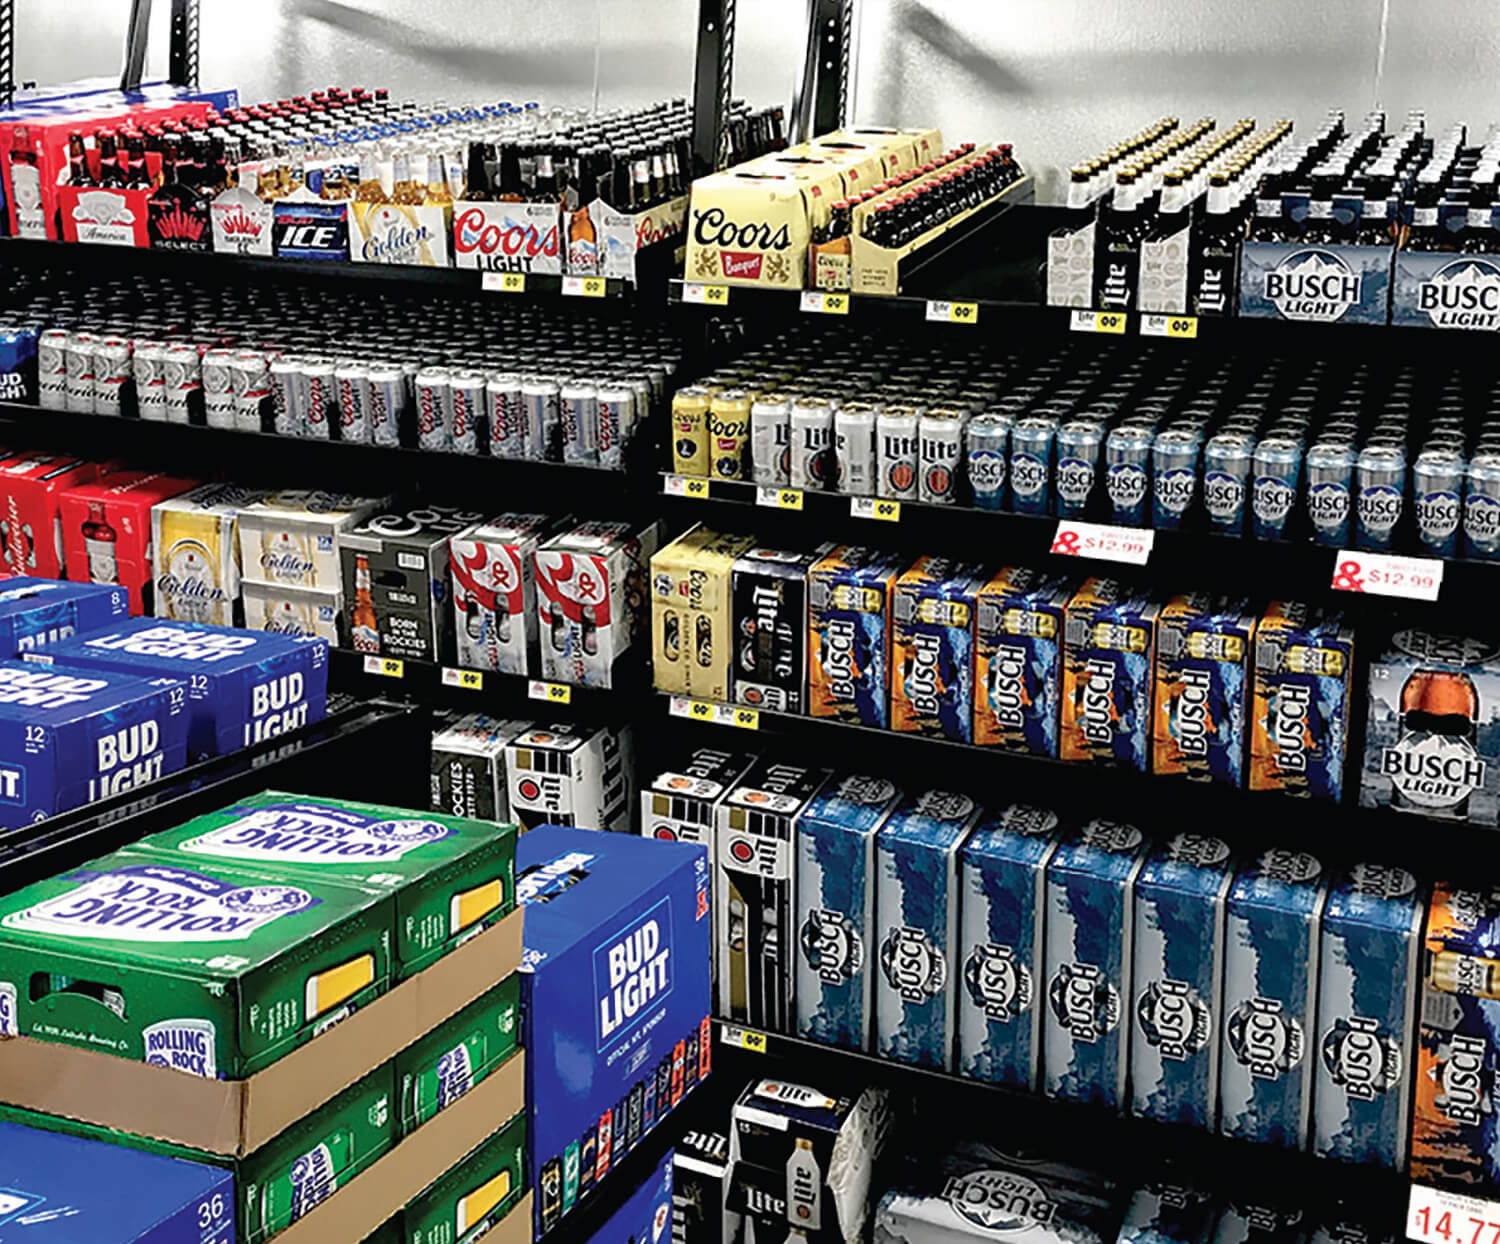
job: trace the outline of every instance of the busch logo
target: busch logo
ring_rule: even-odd
[[[855,623],[850,619],[835,618],[829,620],[824,628],[820,657],[830,696],[834,701],[852,701],[855,697],[855,682],[857,675],[855,656]]]
[[[1465,534],[1471,543],[1487,548],[1500,539],[1500,500],[1472,490],[1466,499],[1464,516]]]
[[[1253,491],[1253,507],[1256,516],[1264,523],[1281,523],[1290,514],[1296,499],[1296,486],[1277,476],[1258,476],[1255,481]]]
[[[1018,644],[998,643],[989,663],[987,681],[988,702],[998,728],[1007,730],[1020,731],[1024,724],[1026,706],[1029,700],[1025,686],[1027,656],[1025,648]]]
[[[894,927],[888,932],[881,950],[882,968],[890,986],[898,992],[904,1001],[912,1003],[928,1002],[943,992],[948,976],[945,957],[922,929],[910,927]]]
[[[1118,1026],[1120,1015],[1119,992],[1097,965],[1064,963],[1057,968],[1049,987],[1049,1004],[1055,1020],[1076,1041],[1092,1043],[1102,1038]]]
[[[1245,489],[1243,480],[1220,470],[1206,473],[1204,481],[1204,496],[1206,508],[1212,517],[1220,519],[1232,519],[1237,516],[1244,502]]]
[[[1279,1079],[1299,1064],[1303,1055],[1304,1040],[1302,1026],[1294,1017],[1284,1014],[1279,1001],[1257,997],[1241,1003],[1227,1018],[1227,1035],[1230,1046],[1237,1060],[1248,1069],[1253,1078],[1273,1081]]]
[[[1000,492],[1004,486],[1006,475],[1006,459],[1004,453],[991,451],[972,451],[968,458],[968,469],[970,484],[976,496],[989,496]],[[887,457],[897,456],[893,453]]]
[[[1092,745],[1106,747],[1111,745],[1114,735],[1114,685],[1116,670],[1114,662],[1106,658],[1090,658],[1085,665],[1085,679],[1081,699],[1080,726],[1085,739]]]
[[[1486,1069],[1486,1042],[1479,1036],[1455,1034],[1450,1040],[1447,1057],[1440,1070],[1437,1103],[1451,1122],[1460,1126],[1477,1126],[1492,1109],[1490,1094],[1492,1074]]]
[[[964,968],[964,983],[972,1000],[991,1021],[1008,1022],[1031,1008],[1034,989],[1032,976],[1028,968],[1016,958],[1012,947],[987,943],[975,946],[968,956]]]
[[[1427,315],[1434,326],[1443,328],[1500,329],[1500,266],[1486,258],[1468,257],[1447,264],[1418,286],[1417,308]]]
[[[808,965],[825,984],[838,985],[845,983],[863,967],[865,958],[864,943],[853,922],[840,912],[814,907],[809,911],[800,933],[800,945]]]
[[[1420,533],[1424,540],[1441,543],[1457,531],[1460,517],[1460,502],[1458,494],[1453,491],[1440,490],[1418,494],[1415,503],[1415,515]]]
[[[1092,462],[1074,458],[1065,458],[1058,463],[1056,484],[1058,495],[1065,500],[1079,504],[1086,502],[1094,486],[1095,468]]]
[[[1028,1177],[1005,1170],[985,1169],[949,1177],[942,1195],[957,1214],[974,1225],[994,1232],[1015,1232],[1034,1227],[1049,1227],[1055,1218],[1056,1205],[1041,1186]]]
[[[1404,869],[1386,865],[1365,863],[1354,865],[1350,871],[1350,885],[1355,892],[1391,900],[1405,898],[1416,891],[1416,878]]]
[[[904,683],[904,689],[915,716],[932,718],[938,715],[941,704],[940,672],[941,638],[934,634],[919,631],[912,638],[911,667]]]
[[[1263,853],[1259,861],[1259,867],[1268,880],[1289,884],[1306,884],[1316,879],[1322,871],[1322,866],[1312,854],[1281,848],[1273,848]]]
[[[1033,454],[1017,453],[1012,456],[1011,466],[1012,488],[1017,495],[1029,497],[1039,493],[1046,487],[1048,474],[1047,463],[1041,458]]]
[[[1157,1049],[1162,1058],[1180,1062],[1185,1061],[1207,1046],[1212,1028],[1210,1009],[1187,982],[1168,978],[1151,982],[1141,994],[1137,1004],[1137,1019],[1147,1043]]]
[[[1331,322],[1339,319],[1361,301],[1362,277],[1338,256],[1323,250],[1302,250],[1289,255],[1273,270],[1265,273],[1265,295],[1283,317],[1293,320]]]
[[[1177,862],[1187,863],[1196,867],[1211,868],[1223,864],[1229,857],[1230,851],[1228,846],[1223,840],[1213,836],[1194,832],[1184,832],[1176,835],[1166,844],[1169,858]]]
[[[1284,683],[1271,696],[1268,715],[1268,726],[1271,739],[1276,749],[1277,767],[1283,775],[1291,774],[1304,775],[1307,771],[1308,720],[1311,704],[1311,690],[1306,684]]]
[[[1140,505],[1145,498],[1147,491],[1147,473],[1141,466],[1130,463],[1118,463],[1109,467],[1106,479],[1106,489],[1112,504],[1118,509],[1130,509]]]
[[[1179,672],[1180,692],[1176,700],[1175,736],[1179,748],[1184,756],[1200,759],[1207,757],[1212,726],[1207,703],[1212,689],[1212,675],[1206,670],[1188,667]]]
[[[1158,473],[1154,480],[1154,496],[1157,503],[1164,510],[1172,514],[1180,514],[1186,511],[1193,499],[1196,489],[1196,476],[1194,470],[1189,468],[1173,468]]]
[[[1347,1019],[1339,1018],[1324,1036],[1321,1052],[1324,1065],[1333,1081],[1352,1098],[1369,1102],[1394,1087],[1401,1080],[1403,1061],[1400,1046],[1388,1035],[1383,1033],[1375,1020],[1355,1015]]]
[[[1404,736],[1381,753],[1381,771],[1406,800],[1419,807],[1437,812],[1455,810],[1485,784],[1486,766],[1467,738],[1421,732],[1413,732]]]
[[[1309,516],[1314,526],[1322,531],[1339,528],[1348,518],[1350,500],[1348,487],[1342,483],[1318,482],[1309,486],[1306,503]]]
[[[1356,509],[1360,523],[1370,532],[1381,535],[1389,533],[1395,526],[1400,517],[1403,501],[1403,494],[1400,488],[1384,484],[1371,484],[1360,489],[1356,503]]]

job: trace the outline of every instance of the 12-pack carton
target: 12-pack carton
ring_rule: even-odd
[[[884,728],[889,725],[891,594],[905,562],[898,556],[855,546],[839,546],[822,558],[808,571],[809,681],[808,699],[810,715]]]
[[[720,534],[699,525],[656,552],[650,560],[652,657],[655,685],[659,690],[723,703],[729,700],[734,655],[731,574],[736,559],[753,545],[751,537]]]
[[[510,814],[525,831],[541,824],[574,825],[603,829],[627,829],[630,823],[634,778],[630,727],[586,727],[564,723],[528,728],[505,743],[505,766]]]
[[[1061,710],[1060,757],[1065,760],[1094,762],[1145,771],[1149,764],[1152,722],[1153,671],[1158,605],[1115,580],[1090,577],[1069,600],[1066,611]]]
[[[974,743],[1052,758],[1058,755],[1059,706],[1062,678],[1062,648],[1065,608],[1073,590],[1067,577],[1014,567],[1000,570],[979,592],[975,610]]]
[[[458,664],[465,668],[524,675],[539,668],[535,565],[535,551],[566,520],[534,514],[503,513],[449,541]]]
[[[406,1206],[400,1215],[405,1244],[472,1244],[502,1220],[523,1196],[527,1152],[527,1115],[518,1114]]]
[[[338,544],[340,537],[386,502],[386,498],[369,498],[317,490],[295,490],[272,493],[246,506],[238,515],[238,536],[243,580],[295,588],[337,591],[342,587]]]
[[[0,457],[0,560],[9,574],[61,579],[67,572],[61,522],[61,495],[68,489],[99,479],[100,465],[63,455],[19,453]],[[71,577],[86,581],[84,567],[80,566]]]
[[[520,974],[514,973],[443,1023],[397,1054],[394,1062],[395,1082],[399,1106],[398,1131],[403,1138],[466,1094],[493,1072],[518,1048],[520,1029]]]
[[[749,549],[735,561],[732,572],[733,661],[732,680],[734,701],[759,709],[793,713],[806,712],[808,668],[808,570],[834,548],[828,543],[806,553],[760,547]]]
[[[672,1162],[672,1244],[734,1244],[739,1232],[740,1215],[728,1209],[730,1162],[730,1138],[726,1133],[688,1130],[675,1147]]]
[[[671,768],[659,774],[641,794],[641,834],[649,838],[702,843],[709,848],[710,859],[715,858],[715,827],[717,806],[757,760],[759,754],[703,747],[695,749]]]
[[[120,587],[129,594],[129,612],[138,615],[151,613],[155,592],[152,533],[152,509],[159,503],[196,487],[198,482],[159,472],[121,471],[67,488],[58,497],[64,557],[72,580]]]
[[[152,547],[155,578],[154,615],[160,618],[228,626],[236,624],[240,595],[240,562],[237,530],[238,514],[266,495],[265,490],[230,484],[211,483],[156,503],[152,508]]]
[[[130,604],[124,587],[73,583],[61,580],[15,577],[0,583],[0,658],[12,658],[78,634],[110,626],[127,616]]]
[[[441,722],[434,729],[431,746],[431,809],[466,818],[493,821],[509,820],[510,813],[505,761],[505,746],[532,726],[530,722],[495,718],[483,713],[471,713]]]
[[[891,727],[897,731],[934,735],[962,742],[972,742],[974,693],[974,620],[977,597],[986,580],[977,564],[955,562],[944,558],[922,557],[896,580],[892,600],[892,630]]]
[[[1183,775],[1190,780],[1219,782],[1238,787],[1243,784],[1250,694],[1249,670],[1254,619],[1244,598],[1212,597],[1204,592],[1176,595],[1162,607],[1158,619],[1155,670],[1152,772],[1157,775]]]

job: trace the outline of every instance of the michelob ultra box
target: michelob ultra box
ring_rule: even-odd
[[[60,499],[64,490],[99,479],[100,464],[60,455],[26,452],[7,454],[0,450],[0,562],[9,574],[61,579],[65,574],[65,549],[60,514]],[[71,577],[86,581],[85,567],[79,566]]]
[[[530,722],[495,718],[481,712],[441,719],[433,733],[431,747],[431,810],[461,817],[490,821],[508,820],[510,816],[505,760],[505,746],[531,727]]]
[[[328,645],[321,640],[150,618],[133,618],[111,627],[49,645],[44,651],[28,653],[26,660],[69,670],[107,670],[150,678],[173,678],[187,684],[189,760],[196,760],[241,750],[323,719],[326,712]]]
[[[719,702],[729,702],[734,650],[731,587],[731,572],[736,559],[754,544],[750,537],[720,534],[699,525],[657,551],[650,559],[652,658],[655,685],[659,690]]]
[[[1225,949],[1226,899],[1234,875],[1230,849],[1222,840],[1207,834],[1181,832],[1150,850],[1136,880],[1134,895],[1130,1060],[1131,1111],[1134,1115],[1213,1130],[1217,1121],[1220,1005]]]
[[[955,562],[947,558],[922,557],[896,580],[892,594],[891,727],[897,731],[935,735],[963,742],[973,741],[974,617],[977,597],[986,580],[978,564]]]
[[[1410,1132],[1409,1105],[1424,909],[1416,879],[1405,869],[1358,863],[1332,880],[1322,922],[1318,995],[1312,1149],[1318,1156],[1404,1169]]]
[[[122,587],[15,576],[0,583],[0,658],[16,657],[83,632],[88,632],[112,625],[128,615],[129,601],[126,590]]]
[[[505,765],[509,812],[524,831],[541,824],[572,825],[603,829],[629,830],[633,797],[633,770],[630,727],[587,727],[564,723],[528,728],[505,743]]]
[[[27,662],[0,659],[0,829],[14,829],[124,791],[133,790],[182,769],[187,761],[188,716],[187,689],[180,680],[139,678],[121,672],[52,668]]]
[[[1037,995],[1044,978],[1045,873],[1063,832],[1058,817],[1052,811],[1016,804],[981,822],[964,844],[959,856],[962,978],[958,986],[958,1073],[976,1079],[1034,1090],[1040,1082],[1043,999]]]
[[[403,1138],[463,1096],[501,1066],[519,1046],[520,974],[515,972],[398,1054],[393,1062],[399,1106],[398,1131]]]
[[[309,1039],[335,1016],[342,1016],[384,992],[392,976],[393,897],[388,891],[302,875],[278,884],[261,872],[208,859],[182,866],[156,853],[126,849],[0,898],[0,1015],[9,1035],[32,1037],[95,1049],[209,1078],[243,1079]]]
[[[526,1180],[536,1194],[537,1234],[550,1229],[606,1177],[610,1169],[674,1110],[711,1069],[711,961],[710,862],[703,846],[546,825],[523,836],[516,851],[521,901],[527,908],[522,973],[522,1046],[527,1050],[526,1087],[533,1127]],[[593,1173],[585,1184],[584,1165]]]
[[[809,666],[809,714],[884,728],[889,726],[890,674],[890,618],[893,587],[905,563],[899,556],[857,546],[838,546],[808,570]]]
[[[230,626],[235,624],[240,592],[240,570],[237,516],[267,492],[234,484],[206,484],[153,505],[151,515],[155,581],[154,615],[163,619]]]
[[[1157,775],[1184,775],[1190,780],[1242,785],[1247,733],[1250,651],[1255,619],[1245,598],[1215,597],[1204,592],[1175,595],[1162,607],[1158,617],[1155,670],[1152,772]]]
[[[389,807],[267,791],[143,839],[135,849],[169,858],[187,869],[205,862],[255,870],[277,880],[329,879],[395,895],[392,937],[395,979],[413,974],[511,913],[515,906],[515,826]]]
[[[458,664],[465,668],[524,675],[539,667],[535,564],[536,549],[567,520],[535,514],[504,513],[449,541]]]
[[[829,780],[796,820],[797,963],[795,991],[798,1035],[825,1044],[866,1051],[872,1045],[874,980],[879,967],[873,960],[876,932],[876,839],[881,828],[902,799],[896,785],[885,778],[842,774]]]
[[[789,713],[805,713],[808,700],[808,571],[835,547],[830,543],[808,552],[798,552],[759,547],[747,550],[734,563],[731,579],[733,631],[732,692],[735,703]]]
[[[973,743],[1054,758],[1058,755],[1059,705],[1062,677],[1062,648],[1065,609],[1073,589],[1067,577],[1012,566],[1001,570],[979,591],[975,616],[975,674]]]
[[[702,843],[709,848],[710,858],[714,857],[716,809],[723,797],[735,787],[759,757],[757,753],[696,748],[671,769],[660,773],[641,794],[641,835],[648,838]]]
[[[1062,693],[1060,755],[1063,760],[1103,763],[1145,771],[1149,763],[1152,723],[1153,672],[1158,605],[1113,579],[1089,577],[1073,596],[1066,608]]]
[[[527,1155],[527,1117],[525,1111],[512,1118],[403,1208],[401,1218],[405,1244],[474,1244],[499,1223],[524,1195],[524,1175]]]
[[[1337,612],[1326,613],[1300,602],[1274,601],[1267,608],[1257,623],[1254,641],[1254,690],[1251,729],[1250,790],[1279,790],[1289,795],[1340,800],[1349,730],[1349,697],[1354,655],[1354,632]]]
[[[875,1051],[887,1059],[952,1071],[957,1030],[956,969],[960,961],[958,859],[960,848],[983,813],[979,805],[965,794],[933,790],[905,799],[877,834],[876,916],[880,972],[875,981]]]
[[[388,499],[312,490],[292,490],[273,493],[246,506],[238,516],[242,578],[300,588],[340,589],[341,581],[338,541],[342,535],[386,503]]]
[[[716,930],[718,1013],[722,1018],[778,1032],[791,1031],[794,1019],[792,1000],[796,967],[795,823],[830,776],[830,771],[760,760],[717,805],[714,899]]]
[[[1120,1107],[1124,1104],[1127,1076],[1133,928],[1133,894],[1149,845],[1135,826],[1097,819],[1066,835],[1047,865],[1045,927],[1047,994],[1043,1028],[1044,1092],[1051,1097]]]
[[[1216,1201],[1211,1193],[1176,1182],[1153,1181],[1132,1192],[1116,1244],[1210,1244],[1218,1213]]]
[[[59,518],[65,562],[74,581],[117,586],[128,595],[130,613],[151,613],[155,583],[151,514],[156,504],[198,486],[198,481],[174,477],[161,472],[119,471],[68,488],[59,495]]]
[[[1309,1139],[1314,1070],[1308,1063],[1320,1055],[1306,1048],[1315,1032],[1319,935],[1326,894],[1325,869],[1314,856],[1296,851],[1272,848],[1237,871],[1228,897],[1220,1070],[1220,1133],[1294,1149],[1306,1148]]]

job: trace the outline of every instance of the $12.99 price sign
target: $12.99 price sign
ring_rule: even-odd
[[[1500,1203],[1415,1184],[1410,1188],[1406,1233],[1409,1239],[1428,1244],[1500,1244]]]
[[[1441,559],[1405,557],[1366,551],[1343,550],[1335,558],[1331,586],[1335,590],[1427,601],[1437,601],[1443,578],[1444,563]]]
[[[1059,521],[1051,548],[1053,554],[1115,561],[1138,565],[1146,565],[1153,547],[1154,535],[1153,530],[1108,525],[1063,519]]]

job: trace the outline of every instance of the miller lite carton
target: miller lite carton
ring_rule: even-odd
[[[810,715],[883,728],[889,725],[891,600],[894,584],[905,564],[901,557],[858,546],[839,546],[815,563],[808,572],[808,642]]]
[[[699,842],[708,847],[711,859],[715,857],[715,824],[717,807],[726,794],[736,786],[759,757],[757,753],[722,750],[704,747],[695,749],[672,768],[661,773],[641,793],[641,834],[645,837],[673,841]]]
[[[1063,832],[1058,816],[1049,810],[1016,804],[979,824],[960,851],[962,979],[958,987],[958,1073],[975,1079],[1035,1090],[1040,1081],[1042,1016],[1046,1000],[1039,995],[1045,981],[1043,953],[1046,902],[1045,873]]]
[[[1153,1180],[1132,1192],[1116,1244],[1210,1244],[1217,1218],[1217,1204],[1210,1193],[1176,1182]]]
[[[1254,641],[1254,692],[1251,727],[1250,790],[1277,790],[1293,796],[1340,800],[1349,731],[1349,699],[1354,656],[1354,634],[1340,614],[1320,611],[1301,602],[1275,601],[1269,605],[1257,623]]]
[[[1358,863],[1332,881],[1322,922],[1313,1107],[1313,1150],[1319,1157],[1404,1169],[1410,1132],[1409,1107],[1424,908],[1416,879],[1405,869]]]
[[[1150,845],[1135,826],[1097,819],[1066,835],[1047,866],[1044,959],[1048,976],[1043,1029],[1044,1092],[1051,1097],[1121,1108],[1125,1104],[1132,969],[1133,891]]]
[[[525,1170],[530,1152],[526,1111],[514,1116],[405,1206],[401,1212],[403,1239],[413,1244],[439,1244],[450,1240],[456,1244],[474,1244],[488,1236],[525,1195]]]
[[[1255,621],[1247,600],[1190,593],[1172,597],[1161,609],[1158,620],[1155,672],[1152,772],[1157,775],[1182,775],[1193,781],[1210,781],[1243,786],[1248,719],[1250,650]]]
[[[394,1067],[398,1106],[398,1133],[403,1138],[452,1104],[498,1069],[519,1046],[520,973],[513,973],[395,1056]]]
[[[101,465],[63,455],[24,452],[0,458],[0,562],[8,574],[50,578],[65,578],[65,545],[61,520],[61,495],[67,490],[99,479]],[[72,577],[86,581],[85,565],[72,568]]]
[[[1066,577],[1011,566],[998,572],[980,591],[976,603],[973,743],[1054,759],[1058,754],[1064,611],[1073,589]]]
[[[17,657],[70,637],[112,625],[128,615],[129,598],[125,587],[75,583],[59,580],[16,577],[0,582],[0,658]]]
[[[1217,1119],[1220,1005],[1225,949],[1226,899],[1233,877],[1230,848],[1222,840],[1206,834],[1181,832],[1151,850],[1141,869],[1134,891],[1132,996],[1129,1002],[1131,1111],[1134,1115],[1213,1130]]]
[[[797,817],[796,877],[797,907],[796,1032],[822,1044],[867,1051],[872,1045],[876,922],[876,839],[881,828],[902,798],[895,784],[884,778],[841,774],[832,778]]]
[[[338,546],[340,536],[387,503],[388,498],[371,498],[315,490],[275,492],[246,506],[238,516],[242,580],[306,589],[337,590],[342,586]]]
[[[648,840],[637,836],[545,825],[521,837],[516,851],[520,900],[526,909],[522,974],[522,1046],[529,1051],[570,1050],[570,1058],[526,1057],[526,1091],[533,1131],[527,1161],[527,1184],[535,1191],[537,1234],[549,1229],[598,1189],[626,1153],[665,1121],[711,1070],[711,864],[702,845]]]
[[[805,712],[808,701],[808,572],[835,547],[828,543],[806,553],[758,547],[750,549],[735,560],[731,576],[733,632],[732,685],[734,702],[761,709],[798,714]]]
[[[128,593],[131,614],[151,613],[155,593],[154,548],[152,538],[152,512],[156,505],[197,486],[197,481],[174,477],[160,472],[122,471],[70,487],[59,494],[59,513],[65,562],[74,581],[117,586]]]
[[[941,1070],[952,1070],[957,1026],[956,973],[960,962],[958,852],[983,812],[976,801],[961,793],[932,790],[906,799],[881,829],[876,839],[877,865],[876,915],[880,972],[875,981],[875,1051],[885,1058]]]
[[[795,829],[797,820],[830,776],[830,771],[762,760],[756,764],[717,806],[714,903],[716,927],[718,1013],[722,1018],[772,1031],[790,1032],[794,1023],[792,996],[796,967]]]
[[[730,1138],[726,1133],[691,1130],[683,1135],[674,1150],[672,1188],[672,1244],[734,1244],[739,1232],[740,1216],[728,1210],[730,1163]]]
[[[659,690],[721,703],[729,701],[734,651],[731,572],[736,559],[753,545],[750,537],[720,534],[698,525],[658,551],[650,558],[652,657],[655,685]]]
[[[586,727],[563,723],[529,728],[505,743],[505,767],[510,814],[525,832],[540,824],[578,825],[590,828],[628,830],[630,826],[633,775],[629,727]]]
[[[1144,771],[1148,768],[1151,741],[1153,675],[1158,605],[1113,579],[1089,577],[1071,598],[1066,609],[1061,710],[1060,757],[1065,760],[1094,762]]]
[[[1311,1128],[1311,1102],[1315,1070],[1308,1064],[1320,1054],[1307,1048],[1315,1035],[1319,936],[1326,894],[1325,869],[1315,857],[1299,851],[1271,849],[1237,871],[1228,897],[1220,1070],[1220,1132],[1225,1135],[1296,1149],[1306,1148]]]
[[[523,675],[539,668],[535,565],[535,550],[567,520],[532,514],[506,512],[449,541],[458,665],[464,668]]]
[[[187,689],[179,680],[139,678],[123,672],[53,668],[14,660],[0,660],[0,830],[16,829],[97,800],[140,787],[183,769],[186,762],[188,722]]]
[[[151,545],[154,553],[155,594],[152,607],[155,616],[166,619],[228,626],[236,624],[240,593],[240,568],[237,523],[239,513],[266,495],[266,491],[233,484],[206,484],[153,505]]]
[[[896,731],[933,735],[961,742],[972,742],[974,701],[974,620],[976,599],[986,580],[977,564],[955,562],[944,558],[922,557],[895,581],[892,600],[892,628],[891,727]]]
[[[505,745],[530,728],[532,723],[491,717],[482,713],[473,713],[442,721],[433,733],[431,747],[431,810],[456,816],[489,821],[507,821],[510,816],[505,760]]]
[[[63,640],[25,658],[69,671],[106,670],[148,678],[174,678],[187,684],[189,761],[193,761],[249,747],[323,719],[326,712],[328,649],[326,641],[151,618],[132,618],[116,626]]]

